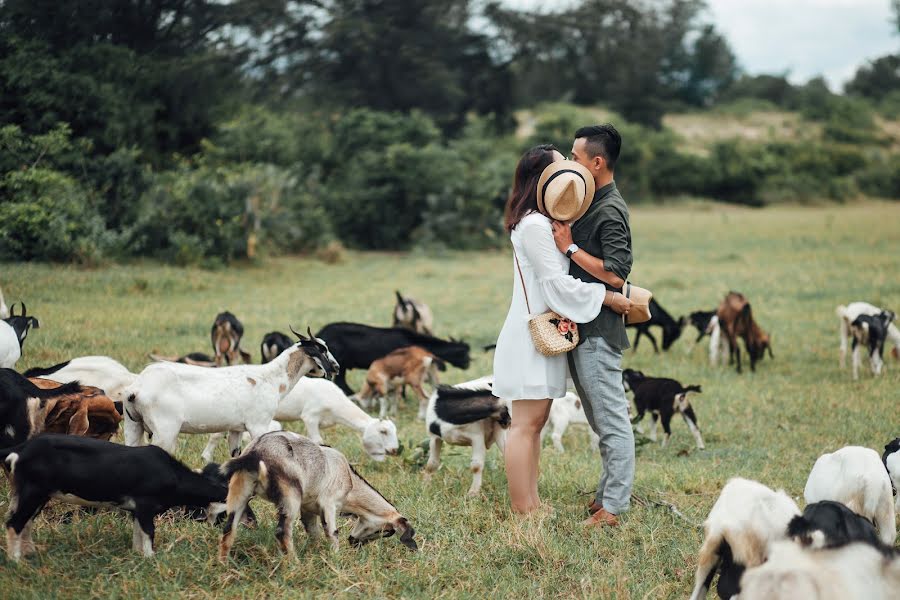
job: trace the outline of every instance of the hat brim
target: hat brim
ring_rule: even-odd
[[[547,166],[542,173],[539,179],[537,189],[537,203],[539,211],[546,216],[553,218],[547,211],[544,202],[544,189],[549,179],[559,172],[564,170],[575,171],[583,178],[585,185],[585,198],[580,208],[567,222],[574,222],[581,218],[587,211],[593,201],[595,190],[595,183],[592,175],[588,169],[579,163],[571,160],[563,160],[554,162]]]

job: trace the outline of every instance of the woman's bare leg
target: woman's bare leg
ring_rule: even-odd
[[[540,504],[537,494],[537,479],[540,450],[540,432],[548,417],[551,400],[544,399],[540,400],[517,400],[512,402],[512,422],[507,436],[506,449],[504,454],[512,511],[519,513],[527,513],[539,508]]]

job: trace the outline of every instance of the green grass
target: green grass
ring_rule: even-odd
[[[427,437],[410,401],[398,424],[405,455],[377,465],[366,461],[358,437],[338,428],[323,431],[327,441],[340,449],[414,524],[422,552],[413,555],[392,538],[332,555],[324,545],[307,546],[303,532],[297,532],[298,560],[286,561],[276,549],[272,507],[256,500],[262,520],[258,530],[241,529],[229,566],[214,561],[218,531],[199,523],[160,521],[156,557],[148,561],[130,552],[131,525],[119,514],[76,515],[71,523],[61,522],[66,508],[50,506],[35,525],[39,553],[16,567],[0,557],[0,588],[4,597],[263,597],[274,596],[455,597],[490,596],[641,598],[687,597],[702,533],[657,503],[637,503],[617,531],[584,531],[578,526],[599,474],[599,455],[589,449],[586,430],[570,428],[564,456],[546,446],[542,459],[541,495],[557,512],[522,523],[510,515],[501,458],[494,449],[489,453],[482,498],[467,499],[469,450],[446,446],[443,468],[429,481],[422,480],[420,444]],[[668,449],[651,444],[638,447],[636,493],[641,499],[674,503],[692,522],[701,523],[727,478],[741,474],[799,497],[816,456],[850,443],[878,448],[900,433],[897,404],[900,364],[892,361],[878,381],[865,371],[858,383],[837,368],[836,305],[858,299],[900,308],[900,204],[861,204],[820,208],[734,209],[720,206],[690,209],[640,207],[633,214],[636,266],[632,280],[651,289],[673,316],[713,307],[729,288],[747,293],[759,323],[774,334],[775,361],[765,359],[755,374],[708,367],[705,347],[693,347],[694,331],[689,329],[667,354],[654,355],[645,339],[637,353],[626,352],[624,365],[703,386],[704,393],[693,400],[708,449],[697,452],[687,428],[678,420]],[[247,347],[258,360],[258,342],[267,330],[321,326],[336,319],[388,325],[395,288],[425,300],[434,309],[437,333],[465,338],[474,348],[470,371],[449,370],[444,379],[451,383],[490,373],[492,357],[478,348],[494,341],[507,311],[514,270],[509,253],[434,256],[353,253],[339,266],[298,258],[274,259],[261,266],[208,271],[147,264],[84,270],[28,264],[0,265],[0,277],[8,303],[24,299],[43,326],[29,337],[21,369],[87,354],[107,354],[139,371],[151,350],[174,354],[209,349],[209,327],[216,312],[227,308],[243,319]],[[182,436],[179,457],[195,467],[205,440],[199,436]],[[0,482],[4,512],[8,486]]]

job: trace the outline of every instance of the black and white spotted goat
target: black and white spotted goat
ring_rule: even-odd
[[[0,319],[0,368],[13,368],[21,356],[25,340],[31,327],[40,328],[39,319],[27,315],[27,309],[23,301],[21,315],[15,315],[15,302],[11,307],[8,318]]]
[[[640,424],[646,412],[650,411],[652,422],[650,432],[650,439],[655,442],[657,421],[661,421],[665,434],[662,444],[664,448],[671,436],[670,421],[676,413],[681,414],[694,437],[698,448],[703,450],[705,447],[694,411],[687,397],[689,393],[702,393],[701,385],[684,386],[674,379],[646,377],[641,371],[626,369],[623,372],[623,380],[626,390],[633,391],[637,414],[633,421]]]
[[[861,314],[854,319],[849,327],[852,338],[853,368],[853,379],[858,379],[862,348],[865,347],[868,352],[872,373],[877,376],[881,374],[884,365],[883,356],[885,342],[888,336],[889,328],[895,318],[895,312],[885,310],[876,315],[869,315]]]

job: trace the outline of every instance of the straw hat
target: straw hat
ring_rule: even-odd
[[[555,161],[545,168],[539,179],[537,191],[537,204],[540,212],[560,221],[575,221],[585,214],[593,200],[595,189],[595,183],[590,171],[579,163],[569,160]]]

